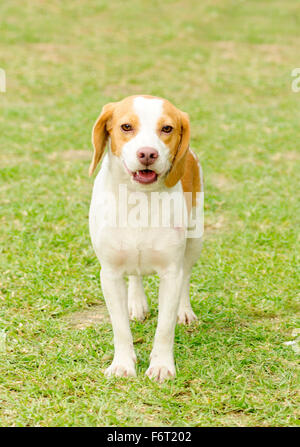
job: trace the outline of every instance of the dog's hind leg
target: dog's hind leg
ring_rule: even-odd
[[[146,296],[145,294],[141,276],[136,276],[132,275],[127,279],[129,280],[128,289],[128,307],[129,315],[130,319],[144,320],[145,317],[149,310]]]
[[[200,255],[201,251],[202,243],[201,239],[192,239],[188,239],[186,249],[184,262],[183,273],[183,277],[181,293],[179,304],[178,314],[177,315],[179,324],[190,324],[192,321],[197,319],[197,318],[191,306],[190,299],[190,280],[193,266],[198,259]]]

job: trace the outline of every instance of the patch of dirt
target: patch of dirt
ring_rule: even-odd
[[[8,153],[4,153],[0,154],[0,164],[2,168],[7,167],[11,167],[27,163],[33,163],[36,161],[33,161],[30,157],[26,156],[13,155]]]
[[[299,155],[296,151],[290,151],[286,152],[282,152],[284,153],[278,152],[274,154],[270,157],[272,161],[281,161],[279,160],[287,161],[285,160],[291,161],[295,161],[299,160],[300,156]]]
[[[227,413],[222,421],[222,425],[227,426],[232,426],[245,427],[251,425],[251,418],[249,418],[249,416],[242,412],[236,411],[232,411],[228,413]]]
[[[212,183],[220,190],[229,190],[233,188],[233,181],[229,179],[224,175],[220,174],[216,175],[213,175],[212,178]]]
[[[65,318],[69,324],[70,328],[80,329],[84,329],[88,327],[97,325],[105,323],[109,321],[108,313],[105,304],[100,304],[92,307],[86,310],[80,311],[75,312]]]
[[[39,53],[41,60],[48,62],[58,63],[62,63],[65,59],[62,54],[62,50],[64,52],[70,51],[67,45],[56,45],[48,43],[35,43],[30,45],[30,47],[33,51],[37,51]]]
[[[206,219],[205,222],[204,234],[213,232],[223,230],[226,225],[226,221],[224,216],[222,215],[221,215],[213,222]]]
[[[91,160],[92,156],[92,150],[66,150],[68,151],[58,152],[54,152],[50,154],[49,154],[48,158],[51,160],[65,160],[69,161],[76,160]]]
[[[259,45],[255,45],[255,50],[260,52],[263,56],[264,58],[267,62],[282,63],[285,59],[284,55],[285,47],[285,46],[274,44],[257,44]]]
[[[237,46],[235,42],[231,41],[218,41],[220,42],[216,42],[216,46],[220,51],[221,49],[221,57],[224,59],[237,59]]]

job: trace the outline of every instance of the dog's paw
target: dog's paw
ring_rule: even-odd
[[[189,308],[187,308],[179,309],[177,317],[178,319],[178,323],[181,324],[189,324],[193,321],[197,320],[197,317],[193,311],[191,307]]]
[[[105,370],[104,374],[108,377],[114,376],[121,377],[136,377],[135,362],[135,357],[131,358],[125,358],[127,359],[121,358],[114,358],[114,359],[111,365]]]
[[[145,298],[137,300],[130,300],[128,304],[128,306],[129,316],[131,320],[135,320],[143,321],[149,311],[148,305]]]
[[[158,359],[155,361],[151,361],[150,365],[146,372],[146,374],[149,378],[154,380],[160,383],[162,383],[166,380],[174,378],[176,376],[176,372],[174,362],[166,362],[163,358],[160,362]]]

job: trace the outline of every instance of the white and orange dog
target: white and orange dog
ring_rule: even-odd
[[[120,214],[120,185],[126,185],[128,191],[148,196],[153,193],[176,193],[185,198],[186,191],[190,193],[191,200],[183,200],[189,218],[197,215],[198,200],[197,196],[203,189],[201,168],[197,158],[189,147],[190,127],[188,115],[178,109],[167,100],[146,95],[128,97],[121,101],[105,105],[93,128],[92,138],[94,149],[93,159],[90,168],[90,176],[103,156],[108,141],[108,150],[94,184],[89,219],[91,237],[93,246],[101,265],[101,284],[113,327],[115,352],[112,364],[106,369],[106,375],[127,376],[136,376],[135,365],[136,357],[128,318],[143,320],[148,312],[148,306],[142,283],[142,275],[157,273],[160,278],[158,323],[147,375],[160,382],[175,375],[175,367],[173,353],[174,335],[176,322],[187,324],[196,318],[189,301],[189,286],[192,267],[199,257],[201,249],[201,237],[187,238],[187,227],[172,225],[151,225],[153,214],[163,210],[146,205],[146,224],[135,227],[125,224],[114,226],[103,219],[103,211],[98,198],[107,192],[112,199],[112,203]],[[128,292],[124,278],[127,274],[129,282]]]

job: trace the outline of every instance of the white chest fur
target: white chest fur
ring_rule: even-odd
[[[103,268],[110,269],[121,274],[136,275],[150,274],[156,272],[160,274],[177,267],[182,260],[185,248],[185,229],[183,225],[176,226],[175,222],[174,209],[170,206],[167,222],[162,221],[163,203],[158,201],[158,207],[154,202],[156,194],[148,190],[136,192],[136,187],[129,182],[127,176],[122,177],[122,166],[111,166],[120,163],[110,154],[105,157],[100,171],[95,181],[90,210],[90,233],[94,249]],[[180,196],[184,200],[180,183],[173,188],[168,190],[168,194],[176,193],[176,197]],[[131,195],[140,200],[142,212],[136,217],[136,204]],[[181,201],[180,206],[186,206]]]

